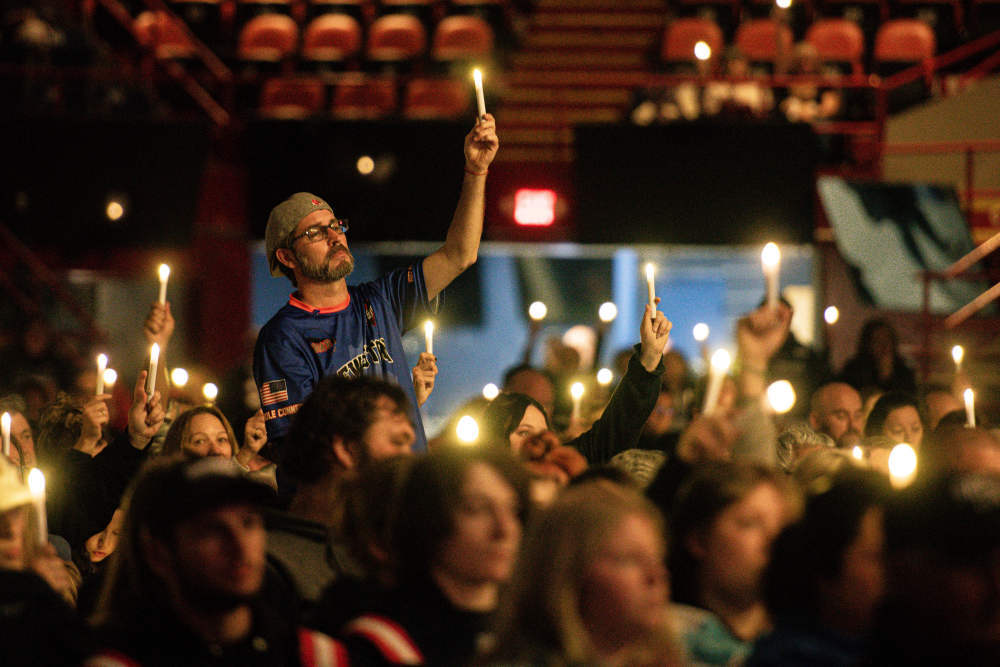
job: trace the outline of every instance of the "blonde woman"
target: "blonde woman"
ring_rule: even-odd
[[[595,481],[579,485],[565,492],[537,519],[526,538],[521,559],[499,613],[497,631],[483,663],[497,665],[680,665],[668,628],[669,589],[664,561],[664,540],[661,516],[652,504],[633,491],[606,481]]]

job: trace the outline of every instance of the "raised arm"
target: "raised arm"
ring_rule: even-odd
[[[465,172],[460,197],[443,246],[423,260],[423,269],[428,299],[432,300],[463,271],[476,261],[482,232],[485,204],[485,184],[487,171],[496,154],[499,144],[495,129],[495,121],[492,115],[485,114],[466,137],[464,142]]]

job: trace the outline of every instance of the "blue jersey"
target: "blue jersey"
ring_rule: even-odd
[[[374,281],[348,287],[348,299],[341,305],[330,308],[314,308],[292,295],[289,300],[261,330],[256,343],[253,369],[264,414],[269,441],[279,444],[288,432],[292,417],[321,378],[332,373],[347,377],[366,375],[396,382],[409,397],[411,418],[416,432],[415,451],[426,450],[426,439],[412,381],[411,369],[405,357],[401,335],[437,310],[438,299],[428,302],[421,261],[409,267],[393,271]]]

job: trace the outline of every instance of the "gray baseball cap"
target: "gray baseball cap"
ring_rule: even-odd
[[[267,258],[271,275],[277,277],[283,276],[276,258],[276,250],[282,247],[287,237],[305,216],[317,210],[325,210],[333,212],[332,207],[323,199],[313,194],[306,192],[300,192],[294,194],[273,208],[268,219],[265,236]]]

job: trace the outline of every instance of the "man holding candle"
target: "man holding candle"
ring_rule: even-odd
[[[416,450],[426,449],[426,442],[410,371],[403,352],[401,336],[404,331],[420,324],[438,308],[437,295],[477,259],[485,205],[485,177],[499,146],[493,117],[488,114],[479,119],[464,141],[465,173],[459,201],[442,247],[411,266],[391,272],[376,281],[350,287],[345,280],[355,265],[347,243],[347,224],[336,217],[329,203],[315,195],[299,192],[272,209],[266,232],[267,255],[272,275],[288,277],[297,288],[287,304],[261,330],[254,354],[254,372],[266,421],[272,456],[280,460],[284,453],[280,442],[288,431],[291,418],[322,376],[336,374],[348,377],[367,375],[395,380],[405,390],[410,403],[410,416],[416,426]]]

